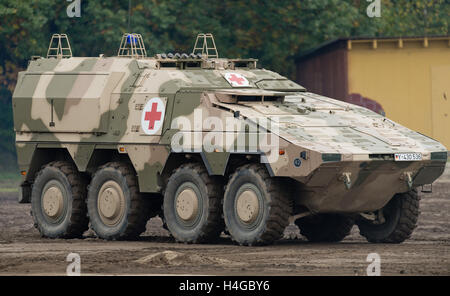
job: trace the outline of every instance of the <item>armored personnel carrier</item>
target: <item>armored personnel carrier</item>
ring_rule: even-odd
[[[13,97],[14,120],[18,161],[23,179],[19,201],[31,204],[34,221],[42,236],[53,238],[79,238],[90,226],[101,239],[113,240],[137,238],[144,230],[149,218],[159,215],[177,242],[193,243],[214,242],[224,230],[240,245],[270,244],[281,237],[286,226],[295,221],[303,235],[311,241],[341,241],[356,223],[367,241],[398,243],[408,238],[416,226],[419,213],[419,188],[431,183],[443,173],[448,150],[438,142],[362,107],[312,93],[296,83],[274,72],[257,67],[257,59],[220,59],[212,34],[199,34],[191,54],[158,54],[149,58],[141,35],[123,34],[117,57],[73,57],[67,35],[54,34],[46,57],[33,57],[27,69],[19,74]]]

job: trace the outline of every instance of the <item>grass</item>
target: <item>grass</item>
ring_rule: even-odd
[[[20,185],[21,179],[21,175],[17,172],[8,172],[0,171],[0,191],[3,192],[17,192]]]

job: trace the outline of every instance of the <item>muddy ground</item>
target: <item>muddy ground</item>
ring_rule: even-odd
[[[371,244],[359,235],[359,229],[355,225],[351,234],[342,243],[322,244],[308,243],[305,238],[301,237],[296,226],[291,225],[287,228],[283,239],[272,246],[258,247],[242,247],[234,245],[224,234],[219,244],[209,245],[188,245],[175,243],[167,231],[163,229],[160,218],[153,218],[148,222],[146,231],[141,237],[139,241],[125,242],[118,241],[108,242],[98,239],[90,231],[86,232],[84,239],[65,240],[41,238],[38,232],[33,226],[29,204],[17,204],[17,192],[0,192],[0,275],[65,275],[68,263],[65,259],[71,251],[81,255],[81,274],[184,274],[219,275],[365,275],[368,264],[366,255],[375,252],[381,256],[381,275],[450,275],[450,173],[447,169],[446,174],[433,184],[433,194],[421,194],[421,214],[418,227],[409,240],[401,244]]]

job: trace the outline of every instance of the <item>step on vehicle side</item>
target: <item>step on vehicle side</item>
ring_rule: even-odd
[[[365,108],[311,93],[301,86],[274,72],[257,67],[257,59],[220,59],[212,34],[198,34],[192,54],[158,54],[149,58],[141,34],[123,34],[117,56],[73,57],[68,38],[63,34],[53,35],[46,58],[33,57],[25,71],[20,72],[13,96],[14,125],[19,166],[23,177],[19,202],[32,204],[32,213],[36,225],[43,237],[58,238],[81,237],[89,225],[100,238],[111,240],[136,239],[142,233],[149,218],[159,215],[176,241],[186,243],[214,243],[224,230],[237,243],[243,245],[271,244],[280,238],[289,222],[295,222],[304,236],[312,242],[336,242],[342,240],[356,223],[369,242],[400,243],[409,237],[417,224],[420,186],[430,184],[443,173],[447,159],[447,149],[437,141],[413,131]]]

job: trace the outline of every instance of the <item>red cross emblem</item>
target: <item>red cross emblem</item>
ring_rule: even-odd
[[[159,134],[164,120],[165,105],[161,98],[156,97],[151,99],[146,103],[142,112],[141,123],[141,127],[144,133],[150,135]]]
[[[229,77],[229,81],[234,82],[235,82],[239,85],[243,85],[245,80],[244,78],[236,76],[235,74],[231,74]]]
[[[234,87],[243,87],[250,86],[249,81],[242,75],[238,73],[225,73],[224,76],[227,81]]]
[[[149,124],[148,129],[153,129],[154,127],[155,121],[159,121],[161,118],[161,112],[158,112],[157,109],[158,103],[154,102],[156,103],[152,103],[151,111],[149,112],[145,112],[145,121],[149,121]]]

